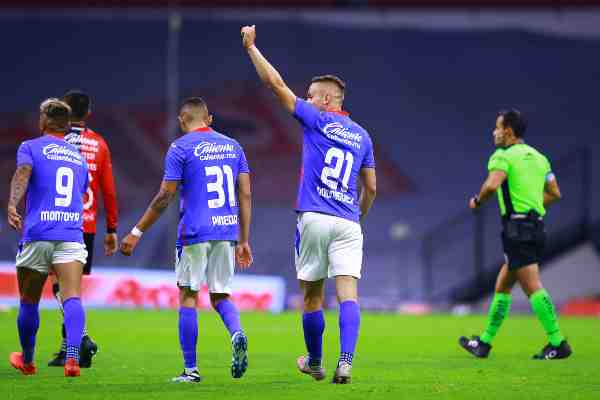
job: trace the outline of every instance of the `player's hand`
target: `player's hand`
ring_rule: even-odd
[[[115,254],[118,249],[118,238],[116,233],[108,233],[105,235],[104,242],[104,251],[106,256],[111,256]]]
[[[480,204],[478,197],[479,196],[474,196],[470,198],[469,203],[469,208],[473,210],[479,208]]]
[[[244,26],[241,30],[241,34],[242,38],[243,46],[247,49],[255,45],[256,35],[256,30],[255,25],[251,25],[253,26]]]
[[[15,207],[10,205],[7,209],[8,224],[14,229],[20,231],[22,230],[22,218]]]
[[[235,256],[237,265],[242,269],[246,269],[246,268],[250,267],[253,262],[252,250],[248,242],[238,243],[235,250]]]
[[[127,256],[131,256],[134,250],[138,243],[140,238],[131,234],[126,235],[121,242],[120,248],[120,252],[124,255]]]

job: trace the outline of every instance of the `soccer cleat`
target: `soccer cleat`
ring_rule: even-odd
[[[248,342],[247,338],[243,332],[239,331],[233,334],[232,341],[232,351],[231,374],[233,378],[241,378],[247,370],[248,364],[248,355],[247,357]]]
[[[547,344],[541,351],[540,353],[534,355],[533,359],[541,360],[564,359],[568,358],[572,354],[572,350],[570,346],[566,340],[563,340],[559,346],[552,346],[551,344]]]
[[[97,354],[98,350],[97,344],[87,335],[82,338],[80,349],[80,360],[79,364],[81,368],[90,368],[92,364],[92,357]]]
[[[480,340],[480,336],[474,336],[470,339],[463,336],[459,338],[459,342],[460,346],[473,355],[478,358],[487,358],[492,347],[491,345]]]
[[[300,372],[309,375],[314,379],[318,381],[325,379],[325,371],[322,366],[314,367],[309,366],[309,356],[300,356],[297,360],[297,366]]]
[[[20,370],[23,375],[32,375],[36,374],[37,370],[36,366],[33,362],[26,364],[24,363],[22,353],[18,352],[14,352],[10,354],[9,359],[10,364],[16,369]]]
[[[200,375],[198,370],[197,369],[187,374],[185,370],[184,370],[181,375],[180,375],[171,379],[172,382],[183,383],[198,383],[202,381],[202,377]]]
[[[337,384],[351,384],[351,377],[352,365],[346,362],[338,362],[338,367],[337,367],[333,378],[332,383]]]
[[[64,376],[67,377],[79,377],[80,375],[80,367],[77,361],[73,358],[68,358],[65,363],[64,368]]]
[[[49,367],[61,367],[65,365],[66,357],[66,351],[61,350],[60,352],[54,354],[55,358],[49,361],[48,364]]]

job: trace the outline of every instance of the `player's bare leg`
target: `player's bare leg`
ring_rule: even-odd
[[[230,300],[230,295],[226,293],[210,293],[210,300],[213,307],[219,314],[231,337],[232,349],[231,374],[233,378],[242,378],[248,367],[248,341],[246,336],[241,327],[239,312],[235,306]]]
[[[533,310],[543,327],[548,337],[549,343],[538,353],[533,356],[534,359],[560,359],[567,358],[571,355],[572,351],[570,346],[561,332],[558,323],[558,319],[554,305],[548,293],[542,286],[539,275],[539,268],[538,264],[532,264],[515,270],[515,274],[524,292],[528,297]]]
[[[487,358],[492,347],[491,343],[503,322],[507,317],[509,313],[511,302],[511,291],[517,281],[515,273],[509,270],[508,265],[504,264],[501,268],[496,283],[495,290],[495,294],[490,304],[487,324],[483,334],[481,336],[473,335],[470,339],[463,336],[459,338],[459,343],[464,349],[478,358]]]
[[[322,339],[325,326],[323,311],[322,309],[324,300],[324,280],[315,281],[313,282],[300,280],[299,283],[304,296],[304,300],[303,327],[306,347],[308,354],[307,356],[302,356],[297,359],[297,366],[300,372],[310,375],[316,380],[323,380],[325,377],[325,371],[322,365]]]
[[[67,262],[69,263],[54,264],[53,269],[57,276],[59,285],[63,301],[64,319],[67,343],[67,354],[64,368],[65,372],[65,376],[72,377],[80,376],[79,355],[82,336],[85,323],[85,313],[80,299],[81,287],[81,280],[83,269],[83,265],[80,261]]]
[[[35,345],[37,332],[39,328],[39,303],[47,275],[31,269],[30,268],[17,268],[17,275],[20,297],[20,305],[17,323],[22,352],[12,352],[9,359],[11,365],[15,368],[19,370],[25,375],[31,375],[37,372],[34,360]]]
[[[192,290],[188,287],[180,287],[179,331],[180,344],[184,361],[184,370],[182,374],[172,379],[173,382],[192,383],[198,383],[202,380],[197,367],[196,350],[198,334],[197,306],[198,304],[198,292]]]
[[[358,292],[357,287],[358,279],[351,276],[335,276],[337,298],[339,303],[340,354],[335,374],[333,379],[333,383],[342,384],[347,384],[351,382],[352,363],[357,343],[360,325],[360,309],[358,303]]]

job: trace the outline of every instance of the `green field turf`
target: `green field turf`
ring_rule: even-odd
[[[511,317],[500,332],[489,360],[476,360],[458,347],[456,338],[461,334],[479,333],[485,320],[482,316],[467,317],[435,316],[421,317],[363,313],[361,333],[354,365],[353,385],[337,386],[329,383],[338,351],[337,316],[328,313],[325,340],[325,365],[329,380],[318,382],[296,372],[295,360],[304,350],[299,314],[242,314],[242,321],[249,337],[250,353],[250,368],[242,380],[233,380],[229,374],[230,349],[228,337],[217,314],[202,311],[199,318],[199,366],[205,381],[199,384],[173,384],[168,380],[182,371],[182,363],[178,345],[177,314],[173,311],[89,311],[88,316],[90,331],[101,347],[92,369],[84,371],[78,379],[64,379],[62,368],[49,368],[44,365],[58,345],[58,315],[56,311],[43,311],[36,355],[39,372],[27,378],[11,368],[7,361],[9,352],[19,350],[14,311],[0,313],[0,353],[4,361],[0,365],[0,399],[26,399],[35,400],[58,399],[210,399],[364,399],[379,398],[402,399],[571,399],[600,399],[600,319],[562,318],[561,324],[573,347],[575,354],[567,361],[533,361],[529,357],[546,342],[537,320],[530,317]]]

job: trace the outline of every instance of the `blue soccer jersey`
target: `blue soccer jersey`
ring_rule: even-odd
[[[214,240],[238,240],[238,206],[236,187],[238,175],[242,173],[249,173],[248,163],[242,148],[238,142],[209,128],[202,128],[186,134],[172,144],[166,156],[164,181],[180,181],[180,218],[177,245],[191,245],[196,243]]]
[[[23,244],[34,241],[66,241],[83,243],[83,234],[82,229],[83,195],[87,192],[88,180],[88,171],[86,162],[75,146],[66,142],[61,138],[49,135],[45,135],[38,138],[23,142],[18,149],[17,158],[17,166],[32,165],[32,171],[27,191],[25,219],[22,240]]]
[[[302,169],[299,186],[296,210],[300,212],[318,212],[336,216],[359,222],[360,214],[357,189],[357,179],[362,168],[375,168],[372,141],[367,131],[350,119],[346,112],[322,112],[306,101],[298,98],[295,105],[294,116],[302,125],[304,131]]]

